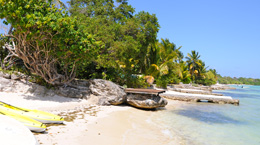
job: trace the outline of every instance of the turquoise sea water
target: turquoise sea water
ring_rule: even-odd
[[[184,103],[179,107],[175,107],[171,110],[161,111],[153,116],[153,120],[158,123],[162,124],[165,134],[172,135],[171,132],[174,132],[181,136],[184,141],[184,144],[213,145],[260,145],[260,86],[251,86],[245,85],[242,87],[233,85],[238,89],[234,90],[214,91],[216,93],[221,93],[226,96],[230,96],[240,100],[240,105],[236,106],[227,104],[219,105],[221,104],[203,103]]]

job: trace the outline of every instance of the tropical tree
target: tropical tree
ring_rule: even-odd
[[[209,67],[206,67],[205,62],[204,62],[201,60],[199,60],[200,66],[199,64],[197,71],[198,69],[197,78],[195,79],[205,79],[206,75],[207,71],[208,73],[207,68]]]
[[[191,75],[188,69],[188,67],[186,63],[187,62],[182,62],[184,61],[180,62],[178,65],[178,66],[177,70],[176,68],[178,76],[181,82],[187,84],[191,82],[191,78],[190,77]]]
[[[218,75],[216,69],[209,69],[209,71],[211,71],[214,75],[216,80],[218,80],[218,76],[217,78]]]
[[[69,16],[67,12],[62,9],[59,9],[49,1],[41,0],[36,1],[26,0],[21,1],[5,0],[1,0],[0,5],[0,18],[6,19],[5,24],[11,24],[14,29],[12,34],[6,35],[5,38],[11,38],[12,44],[13,45],[5,44],[5,47],[15,56],[23,60],[24,65],[33,73],[43,78],[48,83],[54,85],[60,85],[67,84],[75,78],[78,68],[81,64],[95,58],[96,46],[98,45],[93,38],[93,37],[83,32],[77,22],[77,20]]]
[[[58,0],[46,0],[46,2],[48,2],[52,4],[55,4],[56,7],[60,7],[67,8],[66,6],[62,1]],[[9,27],[8,34],[11,34],[13,30],[13,26],[11,24]]]
[[[157,17],[153,13],[152,15],[147,12],[142,11],[137,14],[134,17],[138,23],[140,32],[139,30],[140,35],[137,38],[138,43],[139,41],[140,48],[139,46],[140,52],[137,58],[139,62],[138,65],[142,74],[145,74],[146,72],[149,68],[152,63],[153,65],[157,58],[156,52],[157,54],[157,48],[158,40],[156,39],[159,29],[160,25],[159,25]]]
[[[180,50],[182,46],[180,46],[176,51],[178,58],[177,56],[177,61],[175,62],[181,63],[183,60],[184,56],[182,52]]]
[[[70,3],[71,7],[69,10],[72,16],[77,16],[78,20],[81,24],[85,32],[94,35],[96,40],[102,41],[102,46],[99,52],[97,59],[89,65],[82,64],[82,72],[80,78],[88,78],[88,76],[93,76],[96,78],[103,78],[105,72],[106,79],[114,81],[120,84],[126,84],[131,87],[131,83],[135,82],[135,74],[145,73],[146,68],[146,55],[151,52],[152,46],[156,41],[156,38],[159,26],[156,16],[143,11],[134,15],[134,8],[128,4],[127,0],[117,0],[116,2],[113,0],[87,0],[89,1],[81,0],[71,0]]]
[[[192,80],[194,81],[199,72],[199,67],[203,66],[202,65],[200,59],[199,61],[200,56],[199,53],[194,50],[190,53],[192,54],[188,53],[187,57],[184,57],[187,59],[186,63],[187,61],[188,68],[190,72]]]
[[[169,39],[161,39],[161,43],[157,43],[156,51],[153,51],[157,53],[156,55],[150,55],[152,56],[156,56],[153,64],[150,65],[148,70],[146,73],[146,75],[150,75],[154,77],[156,80],[157,85],[164,87],[166,87],[167,84],[171,82],[173,83],[175,82],[176,84],[176,80],[179,72],[178,71],[178,64],[176,60],[178,59],[178,53],[177,53],[180,49],[181,47],[178,48],[177,49],[175,44],[170,42]]]
[[[17,58],[3,46],[3,47],[0,48],[1,50],[2,48],[5,54],[6,52],[6,55],[1,55],[1,67],[4,69],[9,69],[13,67],[15,65],[13,64],[17,65],[19,63],[16,63],[17,61],[21,62],[22,60],[18,58]],[[8,26],[3,26],[3,24],[1,20],[0,29],[4,29],[5,33],[6,34],[11,35],[13,31],[14,30],[12,25],[10,24],[6,25]],[[55,4],[55,7],[60,8],[67,8],[65,4],[59,0],[46,0],[46,2],[48,2],[52,4]],[[9,42],[9,46],[10,45],[10,41],[6,41],[4,42],[7,43]],[[22,63],[20,64],[21,66],[22,64]],[[5,56],[4,58],[2,57]]]
[[[4,43],[3,37],[0,37],[0,53],[1,63],[1,67],[3,67],[3,61],[4,59],[7,55],[7,53],[5,49],[4,50],[4,46],[5,42]]]
[[[201,65],[197,67],[198,73],[196,75],[195,79],[195,83],[205,85],[209,85],[216,84],[217,79],[216,78],[215,74],[210,70],[207,70],[208,67],[206,67],[205,62],[204,62],[201,60],[199,60],[199,62]]]
[[[175,50],[175,45],[172,43],[167,39],[161,39],[162,42],[160,43],[156,43],[158,44],[157,51],[158,51],[158,55],[157,59],[154,64],[151,64],[148,70],[148,74],[153,76],[157,78],[157,77],[168,74],[171,67],[172,69],[175,63],[174,62],[177,58],[177,54]]]
[[[145,60],[144,61],[145,72],[144,70],[143,74],[147,75],[151,72],[148,72],[148,71],[151,66],[151,65],[156,64],[159,62],[160,55],[159,54],[160,50],[159,47],[159,43],[158,41],[154,43],[153,43],[148,46],[147,54],[144,57]]]
[[[60,0],[46,0],[46,2],[48,2],[52,4],[55,4],[57,6],[55,7],[62,8],[67,8],[65,4]]]

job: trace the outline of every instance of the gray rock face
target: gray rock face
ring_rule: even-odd
[[[143,109],[152,109],[160,107],[164,107],[168,104],[167,100],[161,97],[156,95],[140,94],[130,94],[128,95],[127,96],[127,103],[135,107]]]
[[[22,78],[21,80],[7,79],[3,77],[0,77],[0,91],[18,93],[29,93],[33,95],[41,97],[58,95],[61,96],[73,98],[77,98],[92,99],[94,103],[101,105],[117,105],[121,104],[126,103],[135,107],[140,108],[146,109],[150,109],[167,106],[167,100],[159,96],[153,95],[140,94],[136,95],[131,94],[127,96],[127,95],[122,87],[110,81],[100,79],[96,79],[87,81],[88,80],[77,80],[72,82],[67,86],[60,87],[55,89],[56,90],[51,89],[47,89],[46,87],[30,82],[25,82]]]
[[[126,93],[125,93],[123,88],[120,86],[110,81],[99,79],[94,79],[89,81],[89,87],[91,94],[95,95],[95,96],[99,97],[99,104],[102,105],[118,105],[124,103],[126,99]]]
[[[19,93],[29,93],[42,96],[53,96],[50,94],[53,94],[53,91],[48,89],[43,86],[37,85],[39,84],[31,83],[27,83],[20,81],[13,80],[9,79],[6,79],[2,77],[0,77],[0,91],[6,92]]]
[[[7,86],[8,87],[11,87],[10,80],[6,79],[2,77],[0,77],[0,91],[6,91]]]
[[[55,93],[61,96],[72,98],[88,98],[89,94],[89,90],[88,88],[84,89],[82,89],[77,87],[73,88],[75,87],[62,87],[58,88],[56,91],[55,89]]]
[[[9,74],[3,74],[3,77],[7,79],[11,79],[11,75]]]
[[[83,98],[88,99],[88,98],[90,94],[89,86],[89,82],[88,81],[80,80],[76,80],[72,82],[70,82],[72,83],[68,86],[59,87],[59,88],[55,90],[55,93],[61,96],[72,98]]]
[[[192,95],[187,93],[171,94],[164,93],[159,95],[161,96],[168,99],[175,100],[190,102],[199,102],[207,100],[205,101],[212,103],[226,104],[230,104],[239,105],[239,100],[237,99],[233,99],[232,97],[228,96],[222,96],[206,95]]]
[[[22,78],[20,76],[13,74],[11,76],[12,81],[13,80],[20,80]]]

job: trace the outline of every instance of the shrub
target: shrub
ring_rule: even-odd
[[[54,85],[60,85],[67,84],[75,78],[77,71],[81,64],[88,62],[96,57],[95,53],[97,49],[97,44],[91,35],[89,35],[83,31],[75,18],[69,16],[65,10],[57,8],[51,1],[41,0],[0,0],[0,18],[5,19],[4,23],[12,25],[14,29],[13,34],[5,36],[14,41],[15,46],[5,45],[14,56],[23,60],[25,66],[32,72],[44,79],[48,83]]]

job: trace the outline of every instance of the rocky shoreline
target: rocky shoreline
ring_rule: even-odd
[[[175,92],[175,95],[170,95],[171,97],[164,95],[158,96],[160,95],[146,94],[131,94],[125,92],[124,88],[110,81],[100,79],[86,80],[77,80],[73,81],[70,85],[52,89],[48,89],[35,83],[25,81],[25,76],[20,74],[21,75],[10,75],[0,72],[0,92],[25,93],[30,93],[30,94],[44,97],[47,96],[59,96],[71,98],[76,98],[90,100],[93,104],[102,105],[114,105],[127,104],[134,107],[144,109],[153,109],[161,107],[165,107],[167,105],[167,101],[165,98],[174,100],[199,102],[199,101],[204,99],[209,100],[208,102],[218,103],[222,103],[239,104],[239,100],[232,101],[228,100],[224,97],[220,98],[216,96],[223,96],[222,94],[212,93],[212,90],[216,90],[235,89],[226,85],[218,84],[210,86],[192,86],[191,84],[187,84],[169,85],[166,90]],[[200,94],[199,96],[195,97],[191,94]],[[176,94],[177,91],[180,94]]]
[[[124,88],[110,81],[100,79],[86,80],[76,80],[72,82],[69,86],[65,86],[54,89],[48,89],[35,83],[27,82],[23,79],[17,79],[18,77],[15,79],[12,79],[14,75],[7,77],[1,77],[0,73],[0,91],[3,92],[22,93],[26,94],[27,93],[43,97],[47,96],[51,97],[56,96],[60,96],[64,97],[91,100],[92,103],[98,105],[114,105],[127,104],[133,106],[137,108],[148,109],[152,109],[160,107],[165,107],[167,104],[167,100],[159,96],[147,95],[140,97],[140,95],[128,94],[125,93]],[[5,73],[4,76],[8,76]]]
[[[0,72],[0,91],[1,101],[7,102],[14,105],[27,108],[38,109],[60,115],[64,117],[65,121],[64,125],[52,126],[48,126],[47,132],[43,134],[34,134],[41,144],[64,144],[68,143],[72,144],[76,142],[79,144],[85,144],[85,140],[99,144],[116,143],[120,144],[123,142],[129,141],[129,144],[142,143],[147,142],[146,138],[151,136],[155,139],[150,140],[150,143],[161,143],[162,141],[166,144],[181,144],[181,139],[173,139],[160,133],[161,129],[156,126],[152,126],[143,120],[147,120],[147,115],[153,115],[154,111],[141,111],[146,109],[160,110],[169,109],[169,107],[176,107],[186,102],[174,101],[179,99],[172,97],[178,93],[184,95],[188,95],[188,98],[193,95],[205,96],[211,93],[212,97],[224,97],[213,93],[211,88],[202,86],[198,87],[183,85],[170,86],[166,91],[166,93],[158,95],[151,94],[149,95],[126,93],[124,88],[109,81],[97,79],[91,80],[74,80],[70,86],[64,86],[57,89],[50,89],[32,82],[27,82],[24,77],[13,75],[11,75],[3,77],[3,73]],[[141,125],[140,132],[145,131],[145,134],[139,135],[135,135],[137,133],[135,126],[132,126],[133,122],[137,127]],[[129,132],[132,133],[130,138],[137,138],[142,139],[139,141],[128,140],[128,136]],[[181,100],[184,101],[190,101],[194,102],[194,98],[190,100],[182,96],[180,97],[188,100]],[[228,88],[221,86],[216,86],[219,88]],[[153,128],[154,132],[150,132],[151,127]],[[131,118],[132,122],[126,122]],[[114,111],[114,115],[110,114]],[[166,95],[171,95],[170,97]],[[105,142],[101,140],[106,140]]]
[[[189,84],[180,84],[176,85],[171,85],[167,87],[168,92],[160,95],[163,97],[169,99],[182,101],[191,102],[205,102],[223,104],[230,104],[239,105],[239,100],[237,99],[233,99],[232,97],[228,96],[223,96],[223,94],[215,93],[212,92],[212,90],[220,90],[237,89],[227,85],[219,84],[214,85],[210,86],[196,86],[196,87]]]

